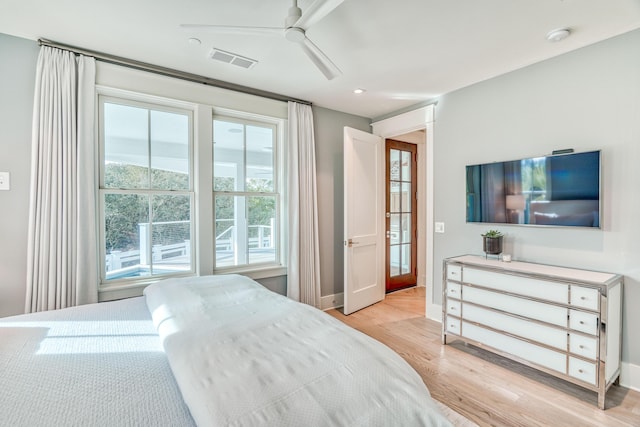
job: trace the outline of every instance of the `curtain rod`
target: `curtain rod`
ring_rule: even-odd
[[[40,46],[45,46],[69,51],[73,53],[93,57],[97,60],[104,62],[153,73],[211,86],[285,102],[291,101],[302,104],[313,105],[308,101],[297,99],[274,93],[236,84],[206,77],[165,67],[155,65],[139,61],[99,52],[76,47],[40,38],[38,42]]]

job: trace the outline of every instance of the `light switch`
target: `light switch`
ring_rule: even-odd
[[[435,222],[435,232],[438,233],[444,233],[445,231],[445,226],[444,222]]]
[[[8,172],[0,172],[0,190],[10,190],[10,173]]]

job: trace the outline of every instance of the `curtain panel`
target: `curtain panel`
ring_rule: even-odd
[[[37,65],[32,130],[32,158],[27,268],[27,291],[25,311],[32,312],[63,308],[97,301],[98,280],[95,207],[95,163],[94,130],[95,90],[95,58],[76,56],[70,52],[43,46],[40,51]]]
[[[287,164],[288,182],[288,258],[287,297],[320,308],[320,276],[316,173],[313,115],[311,106],[292,102],[288,102],[288,125],[289,123]]]

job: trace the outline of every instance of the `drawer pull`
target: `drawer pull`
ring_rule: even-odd
[[[581,349],[585,349],[585,346],[583,345],[579,345],[580,350]]]
[[[584,370],[582,369],[578,369],[578,372],[582,374],[583,372],[584,374]]]
[[[455,307],[453,305],[452,307],[451,305],[450,310],[455,311]]]
[[[448,290],[451,292],[449,293],[457,293],[457,290],[453,289]]]
[[[579,320],[579,324],[584,325],[585,323],[585,322],[581,320],[580,322]]]
[[[454,324],[450,324],[450,328],[455,328],[455,325]]]
[[[584,300],[588,300],[587,299],[585,296],[581,296],[580,299],[584,301]]]

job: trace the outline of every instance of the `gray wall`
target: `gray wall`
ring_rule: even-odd
[[[516,259],[619,273],[625,276],[623,327],[623,360],[636,365],[640,364],[640,343],[635,326],[640,325],[640,198],[638,190],[640,173],[640,31],[635,31],[448,94],[441,98],[436,108],[435,140],[435,221],[446,222],[445,234],[435,234],[434,275],[435,301],[440,302],[442,263],[444,258],[465,253],[482,254],[481,233],[489,228],[497,228],[507,233],[506,250]],[[572,148],[578,151],[602,149],[603,193],[603,229],[535,228],[519,226],[491,226],[465,223],[465,164],[515,159],[549,153],[562,148]]]
[[[321,295],[325,296],[342,293],[344,284],[343,275],[343,188],[344,184],[343,173],[343,135],[345,126],[365,131],[370,132],[370,120],[365,118],[338,112],[320,107],[313,107],[315,140],[316,144],[316,166],[319,215],[320,255]]]
[[[23,313],[25,305],[27,240],[31,150],[31,125],[36,63],[39,48],[35,42],[0,34],[0,119],[0,171],[11,173],[11,191],[0,191],[0,316]]]

